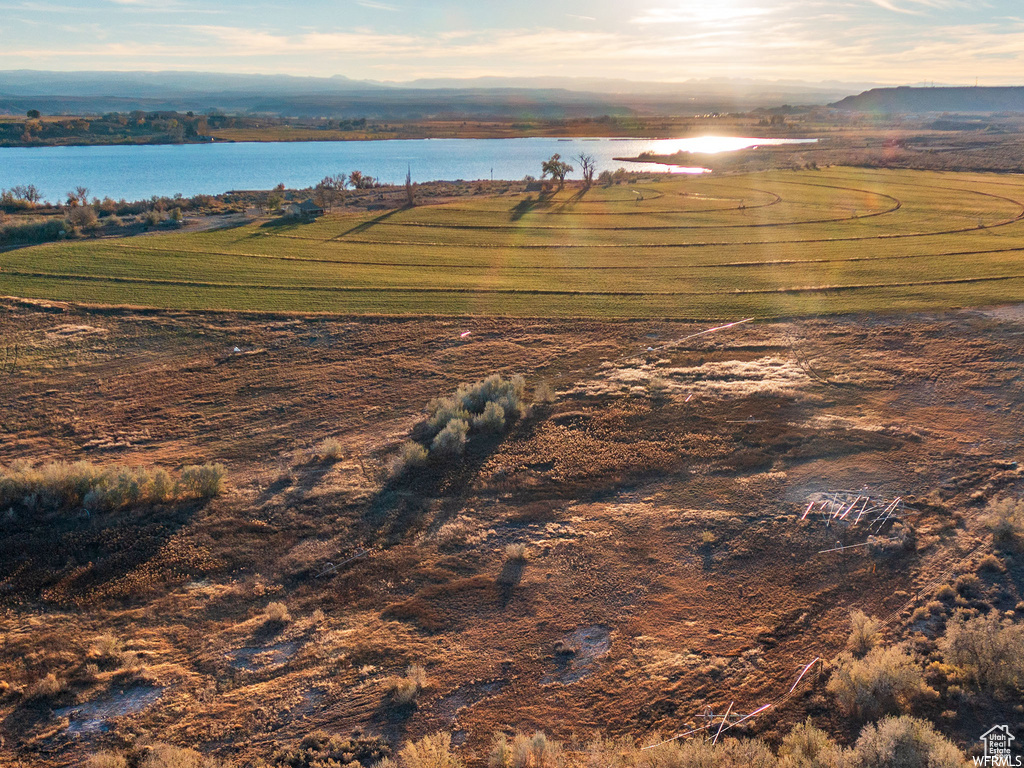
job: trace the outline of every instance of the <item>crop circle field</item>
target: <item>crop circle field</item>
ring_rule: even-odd
[[[825,170],[679,178],[586,189],[567,187],[549,198],[518,192],[382,212],[334,212],[310,223],[259,223],[235,229],[58,243],[0,253],[1,294],[81,302],[198,309],[400,314],[716,318],[741,316],[772,317],[864,311],[935,309],[1016,301],[1024,294],[1024,177],[829,167]]]

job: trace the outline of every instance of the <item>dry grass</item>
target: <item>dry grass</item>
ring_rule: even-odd
[[[0,566],[4,598],[0,675],[12,688],[0,701],[5,741],[0,762],[39,755],[35,745],[47,743],[55,763],[74,765],[88,745],[142,750],[141,733],[254,766],[280,749],[297,755],[301,738],[317,728],[348,736],[356,727],[414,741],[439,727],[460,728],[467,739],[451,753],[482,756],[496,730],[543,726],[574,768],[585,760],[577,745],[612,731],[637,740],[674,732],[727,691],[743,713],[789,688],[809,649],[825,657],[844,647],[851,604],[887,614],[942,572],[978,529],[970,494],[991,482],[1013,483],[960,442],[1005,440],[1020,413],[1013,390],[993,391],[991,381],[1015,371],[1018,327],[936,318],[831,321],[800,327],[844,369],[886,370],[880,388],[811,385],[797,397],[676,397],[653,409],[644,391],[608,398],[569,393],[601,363],[658,336],[680,338],[696,330],[689,324],[569,324],[480,320],[480,342],[454,346],[452,321],[240,318],[100,314],[79,318],[73,308],[52,318],[41,313],[22,336],[41,340],[54,324],[105,324],[110,334],[32,350],[29,367],[0,386],[5,427],[4,455],[59,456],[96,437],[112,443],[129,419],[153,440],[96,454],[118,464],[153,461],[170,467],[215,455],[231,462],[231,492],[215,502],[113,515],[55,516],[61,526],[35,524],[21,512],[7,526]],[[416,417],[417,404],[491,371],[519,369],[560,382],[560,401],[498,439],[481,436],[465,462],[430,466],[407,482],[391,484],[377,472]],[[866,474],[919,500],[941,484],[946,513],[908,503],[907,518],[921,533],[916,554],[873,561],[860,550],[817,556],[839,534],[793,523],[810,488],[861,482]],[[31,718],[54,707],[116,704],[123,688],[157,689],[117,679],[120,646],[145,663],[162,691],[159,703],[111,722],[105,742],[67,739],[66,720]],[[673,354],[673,368],[785,355],[778,326],[750,324],[734,337],[711,336]],[[807,715],[845,744],[857,735],[813,690],[812,674],[787,702],[751,728],[774,744]],[[293,462],[290,484],[275,483],[284,457],[303,456],[311,434],[337,431],[369,467]],[[586,643],[568,660],[551,650],[577,628],[607,626],[611,646],[578,681],[562,683],[558,666],[587,655]],[[658,765],[699,758],[715,766],[766,758],[758,744],[656,750]],[[392,708],[388,678],[416,661],[430,670],[438,695],[418,695],[416,708]],[[1021,600],[1014,563],[1008,576],[979,583],[979,598],[1006,609]],[[531,563],[512,590],[496,580],[509,541],[528,548]],[[195,371],[238,338],[252,336],[268,351]],[[34,705],[21,693],[51,672],[69,682],[66,695]],[[79,389],[82,373],[132,386],[116,404]],[[923,443],[881,436],[859,424],[931,424]],[[1001,723],[1013,710],[980,687],[966,694]],[[284,602],[294,621],[274,632],[261,619],[269,601]],[[964,743],[979,735],[969,722],[942,718],[941,729]],[[894,621],[891,639],[913,638],[923,656],[936,657],[926,637]],[[82,399],[74,417],[52,411],[53,390]],[[608,765],[643,765],[632,751],[608,746]],[[938,367],[957,389],[949,397],[927,384]],[[317,579],[328,562],[337,565],[365,547],[371,552]],[[700,550],[704,529],[730,545]],[[959,708],[955,692],[935,703],[934,713]],[[962,392],[986,404],[973,421]],[[962,671],[934,681],[940,691]],[[266,393],[286,391],[270,408]]]
[[[67,681],[50,671],[46,676],[39,680],[32,687],[29,695],[35,698],[45,699],[54,697],[64,692],[67,688]]]
[[[333,437],[324,439],[312,450],[312,455],[315,459],[323,461],[337,461],[343,458],[345,452],[344,445],[339,439]]]
[[[409,665],[404,676],[393,680],[390,687],[391,699],[394,705],[401,708],[409,708],[415,706],[421,692],[431,685],[424,668],[420,665]]]

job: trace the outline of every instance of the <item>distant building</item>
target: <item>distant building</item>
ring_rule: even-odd
[[[284,207],[284,216],[294,218],[315,218],[324,214],[324,209],[314,203],[312,199],[308,199],[300,203],[291,203]]]

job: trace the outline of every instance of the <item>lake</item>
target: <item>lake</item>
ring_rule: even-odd
[[[655,172],[703,172],[699,169],[614,161],[615,156],[636,156],[643,152],[670,154],[680,151],[732,151],[750,146],[801,143],[815,140],[724,137],[701,137],[667,140],[587,138],[445,139],[332,142],[265,142],[174,145],[0,148],[0,188],[32,184],[41,190],[44,198],[57,203],[76,186],[88,187],[91,196],[133,200],[156,196],[217,194],[232,190],[270,189],[282,182],[287,188],[311,187],[325,176],[357,170],[391,184],[403,183],[409,169],[415,182],[438,180],[521,179],[527,174],[539,177],[541,162],[556,152],[569,162],[582,151],[597,158],[597,172],[622,168]],[[578,168],[569,178],[579,178]]]

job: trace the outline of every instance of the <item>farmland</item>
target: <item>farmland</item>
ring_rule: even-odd
[[[669,179],[586,189],[569,186],[551,196],[516,191],[406,209],[331,213],[312,223],[265,221],[221,231],[60,243],[0,253],[0,293],[36,298],[182,309],[214,309],[349,313],[715,319],[740,315],[766,318],[895,309],[920,310],[1006,302],[1024,293],[1024,180],[1014,176],[829,168],[825,170]]]

